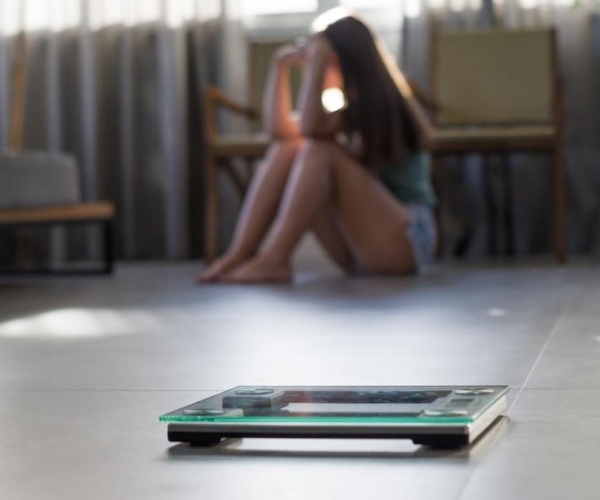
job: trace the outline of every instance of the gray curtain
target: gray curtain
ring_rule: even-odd
[[[29,54],[25,149],[68,152],[76,157],[81,175],[81,190],[85,200],[111,199],[118,208],[119,257],[127,259],[152,258],[183,258],[199,256],[202,243],[202,154],[199,88],[208,82],[217,84],[242,101],[247,94],[248,35],[242,18],[237,0],[195,0],[196,12],[176,28],[167,22],[168,0],[157,0],[162,10],[154,21],[90,28],[89,9],[94,0],[80,0],[81,23],[65,31],[37,30],[28,33]],[[570,253],[600,253],[600,150],[596,137],[600,133],[599,93],[600,20],[586,4],[576,9],[544,2],[533,8],[523,10],[515,0],[506,0],[495,11],[489,0],[474,8],[472,0],[457,12],[450,7],[458,0],[449,0],[445,6],[433,8],[421,2],[421,15],[402,22],[401,45],[389,26],[382,36],[396,49],[402,68],[424,88],[428,88],[428,33],[433,20],[453,29],[498,23],[509,27],[551,23],[558,26],[561,58],[565,81],[568,201],[568,245]],[[474,156],[448,159],[443,172],[444,199],[443,218],[447,253],[479,258],[487,254],[490,221],[486,211],[487,191],[502,206],[503,178],[495,174],[497,159]],[[549,176],[543,173],[550,160],[542,155],[514,155],[510,157],[515,215],[514,233],[518,255],[550,254],[552,248],[551,187]],[[10,65],[15,36],[0,35],[0,149],[8,145],[8,113],[10,101]],[[239,205],[224,183],[222,195],[225,223],[222,240],[229,238]],[[93,234],[86,234],[66,247],[83,246],[88,254],[97,248]],[[483,161],[492,175],[487,189],[482,174]],[[277,32],[299,31],[299,26],[277,26]],[[229,129],[236,129],[238,124],[224,120]],[[501,247],[506,234],[496,235]],[[219,12],[217,18],[205,12]]]
[[[112,200],[117,208],[118,253],[120,258],[129,259],[165,258],[176,259],[198,255],[201,243],[201,131],[199,89],[205,82],[218,80],[218,70],[213,53],[223,24],[220,18],[203,17],[203,12],[220,10],[220,2],[215,0],[216,9],[207,9],[210,0],[198,2],[193,18],[174,27],[166,22],[167,0],[160,0],[161,14],[155,20],[131,25],[120,24],[91,29],[89,19],[93,0],[82,0],[80,25],[64,30],[35,30],[27,33],[28,55],[28,76],[23,149],[29,151],[62,151],[74,155],[78,162],[83,200]],[[0,36],[0,149],[8,146],[10,94],[10,68],[16,39],[12,36]],[[92,257],[97,247],[94,232],[89,232],[67,245],[81,247]]]
[[[597,13],[587,4],[576,7],[543,1],[524,9],[516,0],[507,0],[495,7],[490,0],[486,0],[474,9],[468,1],[460,11],[452,10],[450,1],[437,8],[426,7],[419,17],[405,20],[403,55],[403,69],[425,88],[429,86],[428,61],[430,28],[435,22],[447,29],[465,29],[494,25],[516,27],[552,25],[558,29],[559,50],[565,89],[567,208],[567,240],[569,254],[599,254],[600,247],[600,145],[596,138],[600,135],[600,95],[599,89],[600,23]],[[491,201],[498,209],[501,216],[506,179],[502,176],[498,158],[470,155],[447,159],[440,170],[443,199],[442,214],[446,255],[461,255],[467,258],[479,258],[488,254],[488,238],[496,239],[500,254],[504,249],[507,235],[501,224],[494,234],[490,234],[492,225],[486,205]],[[550,158],[542,154],[512,154],[510,158],[510,179],[515,219],[512,231],[517,255],[549,254],[553,248],[552,205],[552,187],[549,174]],[[484,168],[490,173],[487,179],[483,175]]]

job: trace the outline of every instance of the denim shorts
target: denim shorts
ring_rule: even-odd
[[[437,235],[436,224],[433,209],[430,205],[420,204],[408,204],[406,206],[410,215],[410,220],[408,229],[409,237],[414,254],[416,267],[415,272],[418,274],[426,270],[432,263],[434,258],[437,240]]]

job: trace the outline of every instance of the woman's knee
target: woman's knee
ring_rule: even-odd
[[[272,142],[269,147],[267,151],[267,156],[296,154],[300,149],[304,141],[299,138],[292,138],[288,139],[277,139]]]
[[[311,159],[311,161],[316,161],[328,163],[331,161],[337,147],[333,140],[312,138],[305,141],[302,146],[302,155]]]
[[[286,139],[284,140],[276,140],[271,143],[261,163],[263,169],[281,168],[288,169],[294,161],[302,146],[302,141],[295,139]]]

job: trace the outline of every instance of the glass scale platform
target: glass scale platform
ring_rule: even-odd
[[[181,442],[197,446],[213,446],[227,438],[270,438],[411,439],[414,444],[436,447],[462,447],[473,442],[495,422],[505,409],[509,386],[257,386],[239,386],[161,416],[158,420],[168,424],[168,441]]]

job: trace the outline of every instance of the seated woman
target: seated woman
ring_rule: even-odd
[[[236,226],[232,242],[225,254],[209,266],[198,278],[202,282],[287,282],[293,278],[291,255],[304,233],[312,231],[333,260],[347,273],[404,274],[417,272],[432,259],[436,234],[432,212],[434,197],[430,183],[428,156],[421,150],[430,125],[415,103],[409,87],[390,55],[364,22],[352,15],[343,14],[314,32],[304,44],[282,47],[276,52],[269,71],[263,107],[264,126],[274,140],[252,181]],[[292,65],[304,65],[304,70],[298,98],[298,114],[293,111],[289,76]],[[325,109],[322,97],[325,89],[339,89],[340,104],[336,110]]]

